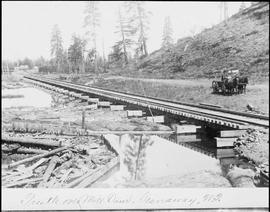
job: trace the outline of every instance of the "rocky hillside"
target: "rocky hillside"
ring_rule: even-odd
[[[161,49],[151,54],[140,63],[139,67],[143,72],[147,72],[166,75],[170,74],[189,77],[213,77],[217,75],[222,68],[239,69],[243,73],[247,75],[256,74],[264,77],[268,77],[269,57],[269,3],[265,2],[260,2],[230,17],[226,22],[224,21],[217,25],[205,30],[193,37],[188,37],[178,40],[177,44],[167,50]],[[178,27],[182,27],[180,22]]]

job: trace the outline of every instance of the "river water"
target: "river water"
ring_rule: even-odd
[[[50,107],[51,105],[52,99],[51,95],[45,92],[35,88],[29,87],[25,88],[13,89],[2,89],[2,95],[22,95],[25,97],[19,98],[2,98],[2,108],[17,107]]]
[[[133,187],[232,187],[228,180],[224,176],[224,169],[223,165],[219,159],[207,155],[157,136],[144,136],[124,135],[120,138],[115,137],[115,142],[119,144],[118,149],[120,160],[120,166],[107,176],[95,183],[92,187],[114,187],[118,188]]]

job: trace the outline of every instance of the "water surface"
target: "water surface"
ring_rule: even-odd
[[[156,136],[123,135],[118,141],[119,146],[118,150],[120,159],[120,166],[109,178],[95,184],[94,187],[166,187],[230,187],[230,183],[228,181],[223,175],[222,166],[221,168],[220,160],[209,156],[172,142],[163,138]]]
[[[17,107],[50,107],[51,105],[52,99],[51,95],[41,90],[35,88],[27,87],[29,88],[9,89],[3,89],[2,91],[2,95],[24,95],[24,97],[22,98],[2,98],[2,108]]]

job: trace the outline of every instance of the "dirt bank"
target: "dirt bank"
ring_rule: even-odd
[[[263,164],[269,164],[269,129],[260,129],[262,130],[254,129],[248,129],[246,133],[239,138],[235,144],[235,149],[242,155],[254,162],[258,166],[262,165]]]

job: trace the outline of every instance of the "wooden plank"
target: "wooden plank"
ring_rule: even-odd
[[[203,140],[199,137],[199,135],[194,134],[188,135],[182,134],[182,135],[180,134],[178,135],[177,136],[177,142],[192,142],[199,141]]]
[[[88,96],[82,96],[81,99],[88,101]]]
[[[23,172],[25,173],[21,173],[20,175],[13,178],[9,178],[8,180],[12,182],[16,182],[19,181],[24,180],[33,176],[33,173],[31,172],[26,173],[28,172]]]
[[[222,106],[218,105],[211,104],[207,103],[199,103],[199,105],[201,105],[213,107],[218,108],[222,108]]]
[[[124,107],[126,106],[122,105],[110,105],[110,110],[113,111],[120,111],[124,110]]]
[[[220,160],[220,163],[222,166],[226,165],[235,164],[237,163],[237,159],[234,157],[224,157],[226,158],[222,157],[220,158],[218,157],[216,158]]]
[[[149,116],[145,118],[147,119],[146,120],[151,122],[158,123],[164,123],[164,116]]]
[[[139,117],[143,116],[143,112],[140,110],[127,110],[127,116],[130,117],[132,116]]]
[[[220,131],[219,133],[220,137],[239,137],[243,135],[246,131],[247,130],[223,130],[225,131]]]
[[[61,142],[60,141],[56,141],[45,139],[36,139],[24,137],[25,138],[18,137],[14,137],[2,136],[2,141],[8,143],[18,143],[24,145],[36,145],[50,147],[57,147],[61,146]]]
[[[223,158],[228,158],[235,157],[235,152],[233,148],[227,148],[225,149],[216,149],[216,156],[218,159]]]
[[[74,96],[78,98],[82,98],[82,95],[78,93],[75,93]]]
[[[190,133],[196,133],[199,128],[200,130],[201,126],[191,125],[177,125],[175,126],[176,128],[176,132],[177,134]]]
[[[88,100],[86,101],[90,102],[95,103],[99,102],[99,99],[97,98],[88,98]]]
[[[42,158],[53,155],[57,153],[67,149],[69,147],[61,147],[59,148],[58,148],[47,153],[42,154],[38,155],[28,158],[15,162],[9,165],[8,167],[11,168],[19,165],[22,164],[33,161],[34,160]]]
[[[64,173],[60,180],[61,183],[66,182],[67,179],[69,175],[73,170],[73,168],[70,169]]]
[[[98,108],[98,105],[96,104],[90,104],[92,105],[88,105],[84,108],[87,110],[94,110]]]
[[[72,188],[79,184],[81,181],[92,175],[95,170],[93,169],[90,170],[90,171],[83,175],[77,178],[71,182],[65,185],[64,188]]]
[[[14,150],[15,149],[11,149],[3,147],[2,146],[2,151],[8,153],[12,152],[10,153],[26,154],[40,154],[47,153],[48,151],[40,149],[27,148],[21,147]]]
[[[108,101],[99,101],[98,104],[98,106],[107,107],[109,107],[111,103]]]
[[[41,158],[40,160],[35,163],[31,166],[26,168],[27,171],[31,171],[31,172],[42,164],[46,162],[47,160],[48,162],[48,158]]]
[[[216,145],[216,147],[233,147],[233,145],[237,138],[223,138],[215,137]]]
[[[76,185],[76,188],[84,188],[88,187],[102,177],[108,172],[119,164],[119,157],[115,158],[113,158],[110,162],[105,165],[100,167],[94,172],[89,176],[79,183],[77,187]]]
[[[43,180],[42,181],[38,186],[39,187],[43,187],[45,184],[49,179],[52,173],[60,159],[59,158],[58,156],[53,156],[50,161],[46,170],[43,176]]]
[[[42,178],[36,178],[34,179],[29,179],[21,181],[20,181],[6,185],[3,185],[3,187],[8,188],[12,187],[19,186],[30,183],[34,183],[38,182],[42,180]]]
[[[172,134],[175,132],[173,131],[90,131],[88,130],[86,131],[88,135],[97,135],[114,134],[120,134],[118,135],[125,134],[151,134],[155,135],[162,134]]]

